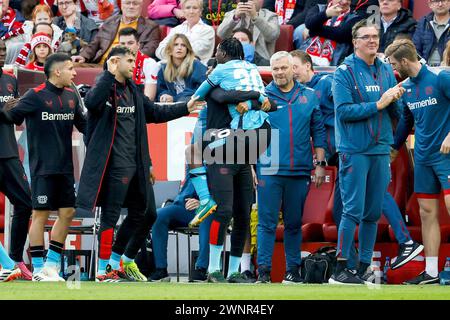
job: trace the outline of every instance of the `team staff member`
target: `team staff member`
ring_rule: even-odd
[[[332,74],[324,73],[319,73],[315,74],[311,57],[303,51],[296,50],[291,53],[294,60],[294,77],[296,73],[298,81],[313,89],[320,100],[320,106],[324,119],[325,126],[327,133],[327,143],[326,156],[328,164],[337,166],[339,169],[339,164],[335,144],[334,103],[332,93],[332,84],[333,78]],[[423,246],[412,239],[407,229],[400,211],[394,199],[390,193],[386,191],[383,203],[382,212],[388,220],[393,229],[394,234],[399,244],[399,249],[396,260],[390,265],[391,269],[395,269],[400,267],[405,264],[416,256],[423,250]],[[337,227],[340,224],[342,212],[342,203],[339,186],[339,179],[337,176],[335,186],[333,213],[333,217]],[[347,262],[348,266],[352,269],[356,268],[356,251],[352,244],[350,257]]]
[[[19,159],[18,149],[13,125],[9,124],[0,123],[0,192],[4,193],[14,206],[14,214],[12,218],[10,257],[14,260],[21,271],[23,279],[31,280],[31,274],[23,262],[23,251],[28,232],[29,220],[31,216],[31,197],[30,190],[22,164]],[[0,111],[9,104],[16,102],[19,95],[17,88],[17,80],[13,75],[3,72],[3,68],[6,54],[6,46],[3,40],[0,40]]]
[[[339,153],[339,174],[343,211],[338,233],[337,267],[329,282],[337,284],[361,284],[373,278],[373,272],[369,269],[376,239],[377,223],[381,215],[383,199],[390,179],[389,156],[390,146],[393,142],[391,119],[399,114],[396,102],[405,90],[396,84],[396,80],[391,68],[377,57],[379,42],[379,32],[376,26],[363,19],[353,27],[352,36],[355,53],[347,57],[344,62],[335,72],[332,91],[334,97],[336,117],[336,146]],[[359,226],[359,267],[357,275],[350,271],[347,265],[357,223]]]
[[[150,162],[146,124],[152,122],[165,122],[188,114],[196,108],[195,100],[191,99],[188,103],[181,103],[177,106],[155,105],[138,89],[132,80],[135,57],[128,48],[119,46],[112,49],[107,60],[106,69],[98,78],[95,85],[86,95],[85,104],[89,112],[87,139],[87,153],[81,176],[77,204],[78,208],[93,211],[97,205],[102,207],[99,234],[99,259],[98,280],[110,282],[131,279],[120,268],[120,260],[132,236],[142,238],[142,241],[135,241],[135,255],[148,233],[156,215],[155,201],[152,187],[150,183]],[[117,234],[116,240],[113,247],[114,228],[119,218],[122,207],[128,207],[128,214]],[[145,209],[152,211],[143,218]],[[124,259],[125,264],[132,261]],[[134,256],[127,256],[132,260]]]
[[[273,80],[266,88],[266,94],[277,104],[278,110],[269,114],[269,118],[272,128],[279,130],[279,140],[272,142],[267,154],[272,155],[271,150],[279,150],[279,161],[275,161],[269,156],[271,163],[257,166],[258,178],[258,250],[258,269],[259,273],[258,282],[270,282],[270,274],[275,235],[279,216],[280,204],[285,226],[284,233],[284,242],[286,257],[286,272],[283,283],[297,283],[301,282],[299,270],[301,259],[300,255],[302,215],[305,202],[311,180],[311,171],[313,167],[313,160],[310,142],[312,138],[317,159],[315,174],[317,187],[322,184],[325,174],[325,153],[326,141],[322,115],[319,108],[319,102],[313,90],[293,80],[293,58],[288,52],[282,51],[274,54],[270,61],[272,72]],[[278,148],[274,149],[277,142]]]
[[[78,102],[77,96],[73,90],[68,88],[76,74],[73,64],[69,56],[61,53],[49,55],[44,66],[44,71],[48,80],[41,85],[28,91],[15,107],[4,115],[9,121],[18,125],[26,119],[27,123],[27,136],[30,160],[32,203],[33,211],[30,232],[30,248],[34,270],[33,281],[64,281],[58,274],[58,268],[68,229],[75,212],[74,207],[75,199],[73,165],[72,156],[72,133],[74,125],[81,133],[85,131],[86,121]],[[58,217],[52,229],[50,244],[45,265],[43,265],[44,241],[44,228],[49,216],[50,212],[58,210]]]
[[[450,214],[450,96],[449,88],[450,84],[450,72],[442,70],[432,72],[427,65],[423,65],[418,61],[416,49],[413,43],[408,40],[397,40],[386,49],[386,55],[394,69],[398,71],[402,78],[408,78],[402,85],[406,91],[402,98],[403,108],[403,115],[398,125],[395,139],[393,155],[397,155],[399,149],[406,140],[413,126],[415,126],[415,139],[414,158],[415,162],[414,179],[414,188],[419,202],[422,227],[422,235],[425,248],[426,268],[419,276],[406,282],[406,284],[430,284],[439,283],[438,272],[438,260],[440,241],[439,214],[439,193],[443,190],[447,210]]]

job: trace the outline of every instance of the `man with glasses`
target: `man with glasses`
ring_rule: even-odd
[[[141,16],[143,0],[123,0],[121,3],[122,15],[116,15],[106,20],[92,42],[82,50],[79,56],[72,56],[73,61],[81,63],[87,62],[99,64],[103,65],[111,49],[115,46],[119,44],[119,31],[125,28],[130,27],[137,30],[140,46],[140,51],[148,56],[154,57],[156,49],[160,40],[160,34],[158,25],[152,21]]]
[[[412,36],[416,27],[416,22],[412,16],[412,13],[407,9],[402,8],[402,0],[379,0],[380,14],[380,34],[381,36],[379,48],[379,52],[384,52],[385,48],[394,41],[395,37],[399,34],[403,34]]]
[[[413,41],[416,47],[418,54],[427,61],[428,65],[432,66],[436,66],[440,65],[446,45],[450,39],[450,0],[428,0],[428,4],[432,12],[421,18],[418,22],[416,31],[413,37]]]
[[[62,16],[53,18],[53,23],[65,32],[71,28],[75,29],[80,40],[82,40],[88,43],[93,40],[98,30],[98,28],[96,24],[93,20],[86,17],[77,11],[77,0],[59,0],[54,2]]]
[[[375,281],[370,265],[377,234],[377,223],[381,215],[383,199],[386,192],[390,177],[389,158],[390,146],[393,142],[391,119],[399,114],[396,102],[405,90],[396,85],[396,80],[391,67],[377,58],[379,43],[379,30],[375,25],[369,24],[367,20],[362,20],[353,27],[352,34],[354,51],[335,72],[332,88],[336,115],[336,147],[339,154],[340,167],[339,172],[340,188],[343,206],[343,212],[338,232],[337,266],[329,282],[333,284],[361,284]],[[356,271],[348,269],[347,260],[349,259],[357,223],[359,226],[359,267]]]

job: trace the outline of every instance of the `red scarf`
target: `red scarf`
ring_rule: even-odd
[[[16,20],[16,13],[14,9],[10,8],[8,8],[8,9],[5,13],[1,19],[2,24],[8,29],[8,32],[3,35],[0,39],[2,40],[6,40],[16,36],[20,34],[23,34],[24,32],[22,27],[23,23]]]
[[[148,56],[144,54],[139,50],[137,53],[136,58],[135,67],[133,73],[133,81],[138,85],[144,84],[145,78],[144,71],[143,73],[144,62],[148,57]]]
[[[275,12],[278,16],[278,20],[280,25],[284,25],[285,24],[292,18],[293,12],[294,12],[297,0],[275,0]]]
[[[320,66],[329,66],[332,60],[334,51],[337,45],[335,41],[327,39],[322,37],[317,36],[312,39],[310,46],[309,46],[306,51],[311,57],[314,64]],[[341,24],[345,17],[349,12],[349,10],[339,15],[336,19],[332,18],[328,20],[324,23],[324,26],[337,27]],[[332,2],[327,6],[331,6]]]

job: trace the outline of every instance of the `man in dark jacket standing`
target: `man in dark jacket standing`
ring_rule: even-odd
[[[380,41],[379,52],[384,52],[385,48],[393,42],[398,34],[402,34],[412,36],[416,27],[416,22],[409,10],[402,8],[402,0],[379,0],[380,10]]]
[[[432,12],[419,20],[413,37],[413,41],[417,49],[418,54],[427,61],[428,65],[432,66],[436,66],[440,65],[447,42],[450,40],[450,1],[446,0],[442,1],[438,0],[429,0],[428,4]]]
[[[107,69],[98,78],[96,84],[86,97],[85,104],[89,112],[87,139],[87,154],[81,176],[76,208],[94,211],[95,206],[101,206],[102,210],[99,233],[99,256],[98,281],[115,282],[131,279],[120,268],[120,260],[131,238],[142,234],[142,242],[150,231],[144,224],[144,213],[147,208],[156,216],[155,202],[149,172],[151,164],[149,154],[146,123],[166,122],[188,114],[194,110],[194,100],[174,106],[164,105],[157,107],[140,91],[132,81],[135,57],[127,47],[115,47],[110,52],[107,62]],[[122,207],[128,207],[128,214],[117,234],[113,247],[114,228],[119,218]],[[133,262],[134,257],[124,257],[124,264]],[[134,242],[139,250],[141,243]]]

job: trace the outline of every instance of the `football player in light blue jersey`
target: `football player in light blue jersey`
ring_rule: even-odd
[[[225,90],[235,90],[243,92],[252,92],[259,93],[258,102],[262,104],[257,109],[250,99],[246,101],[247,111],[240,113],[237,109],[236,104],[228,104],[229,112],[232,119],[230,127],[235,130],[258,130],[262,129],[271,131],[267,112],[271,106],[268,98],[264,97],[264,85],[256,66],[244,60],[244,54],[242,44],[236,38],[230,38],[222,41],[217,48],[216,59],[218,64],[208,77],[195,92],[193,96],[200,101],[204,99],[214,87],[219,87]],[[197,166],[190,164],[190,169],[189,173],[192,179],[192,182],[200,200],[200,205],[196,211],[196,215],[189,225],[192,227],[197,225],[216,210],[217,206],[216,202],[211,198],[206,178],[206,169],[205,165]],[[196,154],[202,150],[193,148],[194,155],[192,159],[199,159],[201,155]],[[226,138],[213,142],[219,147],[225,144]],[[259,133],[255,134],[259,137]]]
[[[229,48],[220,49],[224,46],[228,46],[228,43],[232,43],[231,38],[229,42],[224,41],[218,46],[216,56],[217,60],[219,64],[195,92],[194,96],[199,96],[199,100],[203,100],[211,89],[218,86],[226,90],[253,91],[261,92],[259,100],[262,104],[267,99],[264,95],[264,85],[256,65],[245,61],[243,52],[237,52],[233,55],[229,57],[232,59],[225,62],[221,58],[225,57],[225,51]],[[242,115],[237,110],[235,105],[229,105],[229,111],[232,118],[231,129],[242,129],[247,130],[260,128],[268,118],[268,114],[261,110],[252,110],[250,101],[248,101],[249,111]],[[242,116],[242,125],[240,123]]]

